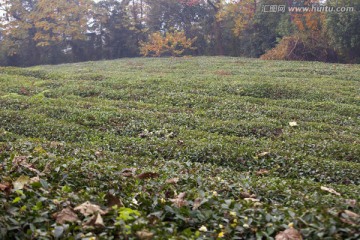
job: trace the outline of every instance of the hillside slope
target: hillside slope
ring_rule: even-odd
[[[200,58],[130,59],[27,68],[0,68],[0,238],[13,239],[83,238],[116,239],[204,239],[215,238],[238,239],[273,239],[280,232],[288,228],[297,229],[305,239],[358,239],[360,235],[360,149],[359,145],[360,125],[360,65],[342,65],[305,62],[279,62],[237,58]]]

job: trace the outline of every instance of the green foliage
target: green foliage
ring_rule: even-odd
[[[238,58],[204,58],[132,59],[54,66],[42,66],[24,69],[0,67],[0,239],[63,239],[96,237],[100,239],[139,238],[190,239],[275,238],[278,233],[290,227],[299,230],[304,239],[359,239],[360,188],[359,115],[360,110],[358,92],[360,69],[358,65],[266,61]]]
[[[338,50],[342,57],[346,59],[347,61],[358,62],[360,61],[360,34],[358,30],[360,23],[360,3],[357,1],[347,1],[344,6],[350,7],[354,7],[355,11],[344,14],[342,13],[327,13],[327,19],[326,26],[328,31],[327,32],[334,47]]]

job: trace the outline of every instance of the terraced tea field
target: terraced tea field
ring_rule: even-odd
[[[200,57],[198,58],[133,59],[26,68],[0,68],[0,239],[7,239],[242,239],[273,239],[282,231],[295,228],[306,239],[360,239],[360,233],[360,66],[301,62],[280,62],[238,58]]]

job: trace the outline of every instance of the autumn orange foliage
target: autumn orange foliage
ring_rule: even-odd
[[[337,54],[329,47],[324,38],[320,36],[308,35],[303,36],[299,35],[291,35],[283,38],[276,47],[268,51],[263,55],[260,58],[264,60],[286,60],[309,61],[337,62]]]
[[[315,61],[333,62],[337,60],[337,55],[331,47],[330,47],[325,35],[324,36],[323,28],[325,24],[325,14],[318,12],[301,12],[297,13],[291,13],[292,21],[296,30],[293,35],[284,37],[275,48],[271,49],[261,56],[261,59],[270,60],[292,60]],[[318,3],[318,0],[307,0],[303,5],[311,8],[313,3],[314,4]]]
[[[154,56],[158,57],[164,55],[178,56],[182,55],[185,50],[192,50],[197,49],[191,45],[196,41],[196,38],[191,39],[187,38],[183,31],[176,31],[172,33],[167,33],[164,35],[159,32],[153,33],[150,37],[148,42],[140,42],[140,53],[144,56]]]

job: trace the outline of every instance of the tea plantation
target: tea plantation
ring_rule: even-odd
[[[264,61],[252,59],[216,57],[182,58],[130,59],[26,68],[0,68],[0,239],[274,239],[291,232],[296,235],[293,239],[360,239],[360,65],[346,65],[303,62]]]

